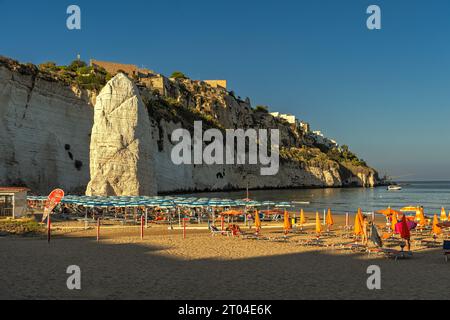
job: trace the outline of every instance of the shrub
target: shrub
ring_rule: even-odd
[[[171,78],[180,79],[187,79],[187,77],[184,73],[179,71],[176,71],[172,73]]]
[[[268,113],[268,106],[261,105],[257,105],[259,106],[256,106],[255,111],[257,112]]]
[[[75,72],[80,68],[85,67],[87,66],[86,62],[79,60],[73,60],[69,66],[68,66],[70,70],[74,71]]]

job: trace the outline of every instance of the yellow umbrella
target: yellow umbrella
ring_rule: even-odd
[[[417,211],[416,216],[419,222],[419,224],[421,227],[426,226],[427,222],[426,224],[426,218],[425,218],[423,209],[422,207]]]
[[[301,229],[303,229],[303,225],[306,223],[306,219],[304,214],[304,210],[302,208],[300,214],[300,219],[299,224],[300,222]]]
[[[438,234],[439,236],[442,232],[442,230],[439,226],[438,228],[439,220],[438,222],[438,217],[435,213],[433,221],[432,233],[437,236]]]
[[[420,209],[420,207],[414,206],[408,206],[401,208],[400,211],[405,212],[415,212]]]
[[[319,234],[322,232],[322,227],[320,219],[319,213],[317,210],[316,215],[316,233]]]
[[[444,222],[448,220],[447,217],[446,212],[444,207],[443,206],[441,210],[441,214],[440,218],[441,222]]]
[[[292,228],[291,225],[289,217],[289,214],[287,210],[285,210],[284,213],[284,227],[285,233],[286,235],[291,228]]]
[[[327,213],[326,220],[327,229],[329,230],[334,224],[333,215],[332,217],[331,209],[329,208]]]
[[[255,227],[257,232],[259,232],[261,228],[261,222],[260,218],[259,213],[257,210],[255,213]]]
[[[393,216],[392,214],[391,228],[393,232],[395,232],[395,228],[397,223],[398,223],[397,215],[395,213]]]
[[[362,235],[363,233],[363,221],[362,212],[360,208],[359,208],[357,213],[355,217],[354,232],[355,235]]]

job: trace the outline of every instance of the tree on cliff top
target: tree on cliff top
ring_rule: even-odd
[[[268,113],[269,111],[269,110],[268,106],[263,105],[259,105],[255,107],[255,111],[258,112]]]
[[[171,78],[178,79],[185,79],[189,78],[182,72],[180,71],[176,71],[172,73]]]

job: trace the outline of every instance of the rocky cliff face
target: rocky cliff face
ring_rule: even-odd
[[[108,196],[125,195],[157,195],[157,190],[153,170],[153,157],[150,145],[152,138],[150,132],[150,122],[146,108],[143,103],[138,90],[134,83],[123,74],[119,74],[108,82],[97,97],[94,114],[94,124],[92,130],[90,149],[90,173],[91,179],[87,187],[86,195]]]
[[[10,60],[0,59],[0,185],[26,185],[36,193],[44,194],[56,187],[63,188],[69,193],[110,194],[152,194],[161,192],[218,190],[244,188],[249,184],[250,188],[373,186],[379,182],[377,172],[370,168],[339,163],[331,160],[302,162],[282,160],[278,174],[274,176],[260,176],[259,166],[245,165],[238,166],[222,165],[173,165],[170,155],[173,147],[170,136],[174,128],[190,128],[195,120],[202,120],[210,126],[220,128],[280,128],[282,145],[300,147],[305,143],[301,134],[286,123],[278,121],[268,114],[255,112],[252,108],[248,99],[243,100],[220,88],[213,88],[200,81],[160,78],[163,88],[140,85],[138,89],[120,74],[104,88],[98,98],[96,93],[54,79],[40,72],[34,66],[23,66]],[[125,158],[126,169],[118,169],[115,160],[122,162]],[[148,112],[143,108],[142,102],[146,105]]]
[[[32,68],[25,68],[19,65],[8,66],[0,64],[0,185],[25,185],[36,192],[44,194],[57,187],[63,187],[67,190],[80,191],[85,187],[89,180],[89,143],[93,120],[93,109],[90,100],[96,98],[90,94],[43,77]]]

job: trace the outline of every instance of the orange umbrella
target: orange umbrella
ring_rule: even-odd
[[[284,228],[286,235],[288,231],[292,228],[289,217],[289,214],[287,210],[285,210],[284,213]]]
[[[219,214],[224,215],[242,215],[243,213],[243,211],[235,210],[228,210],[230,211],[225,211]]]
[[[260,218],[259,213],[257,210],[255,213],[255,227],[257,232],[259,232],[261,228],[261,222]]]
[[[437,236],[438,234],[439,236],[442,232],[442,230],[439,226],[438,228],[439,220],[438,222],[438,217],[435,213],[433,221],[432,233]]]
[[[442,222],[449,220],[447,218],[446,212],[444,207],[443,206],[441,210],[441,214],[440,218],[441,222]]]
[[[319,213],[317,210],[316,215],[316,233],[319,234],[322,232],[322,227],[320,218]]]
[[[331,226],[335,225],[334,224],[333,215],[332,217],[331,209],[329,208],[327,213],[326,220],[327,229],[330,230]]]
[[[396,231],[395,227],[398,222],[397,215],[395,214],[392,215],[391,228],[392,230],[395,234],[395,229]]]
[[[300,223],[301,230],[303,229],[303,225],[306,223],[306,219],[304,214],[304,210],[302,208],[300,214],[300,219],[299,223]]]
[[[387,207],[389,208],[377,211],[377,213],[382,214],[386,216],[390,216],[394,214],[400,214],[400,212],[391,208],[392,207]]]
[[[362,212],[360,208],[359,208],[357,213],[355,217],[354,232],[355,235],[362,235],[363,233],[363,221]]]
[[[425,219],[423,208],[421,207],[417,212],[416,216],[419,222],[419,225],[423,227],[424,226],[428,223],[426,223],[426,217]]]

